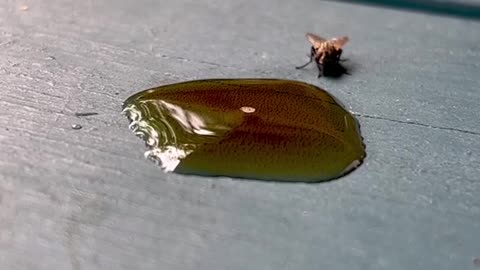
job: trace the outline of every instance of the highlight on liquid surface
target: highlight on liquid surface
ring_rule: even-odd
[[[145,155],[159,164],[164,171],[207,176],[225,176],[260,180],[314,182],[330,180],[344,175],[360,165],[366,154],[360,133],[358,122],[333,96],[318,87],[297,81],[270,79],[210,79],[167,85],[143,91],[128,98],[123,105],[124,111],[130,122],[130,129],[145,141],[148,149]]]

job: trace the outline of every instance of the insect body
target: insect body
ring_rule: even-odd
[[[332,39],[328,40],[311,33],[307,33],[306,36],[308,40],[311,44],[310,60],[305,64],[295,68],[300,69],[305,67],[308,65],[315,59],[319,72],[318,77],[322,77],[322,74],[326,76],[332,76],[344,74],[348,74],[345,69],[341,66],[339,62],[342,61],[340,57],[342,53],[342,48],[349,40],[347,36]]]

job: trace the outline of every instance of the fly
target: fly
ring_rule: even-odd
[[[308,40],[311,44],[310,60],[305,64],[301,66],[296,67],[296,69],[301,69],[305,67],[311,63],[315,60],[317,67],[319,71],[318,77],[325,76],[338,76],[344,74],[349,74],[344,67],[340,65],[340,62],[346,60],[340,59],[343,50],[342,49],[344,45],[348,42],[349,38],[346,36],[334,38],[328,40],[326,39],[311,33],[307,33],[306,36]]]

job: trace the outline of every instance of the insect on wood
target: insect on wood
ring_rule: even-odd
[[[342,49],[344,45],[348,42],[349,38],[345,36],[336,38],[333,38],[328,40],[326,39],[311,33],[307,33],[306,36],[308,40],[311,44],[310,60],[305,64],[301,66],[296,67],[296,69],[301,69],[312,63],[313,60],[315,60],[317,67],[319,71],[318,77],[325,76],[339,76],[343,74],[349,74],[344,67],[340,65],[340,62],[345,60],[340,59],[342,53]]]

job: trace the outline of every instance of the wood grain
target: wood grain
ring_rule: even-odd
[[[330,2],[306,1],[158,1],[60,1],[28,2],[29,10],[21,11],[19,1],[7,0],[0,6],[0,262],[2,269],[30,270],[37,269],[243,269],[403,269],[475,269],[471,259],[480,256],[480,150],[479,103],[480,23],[472,21]],[[184,80],[220,77],[270,77],[301,80],[327,89],[358,115],[367,147],[367,160],[357,171],[338,181],[317,185],[268,183],[217,178],[202,178],[165,174],[143,158],[144,145],[127,129],[127,119],[120,114],[123,99],[142,89]],[[349,35],[350,41],[344,51],[352,74],[339,80],[317,79],[314,67],[298,71],[294,67],[305,60],[309,48],[303,36],[308,30],[326,36]],[[76,117],[76,112],[95,112],[99,115]],[[71,129],[72,124],[82,124],[80,131]]]

